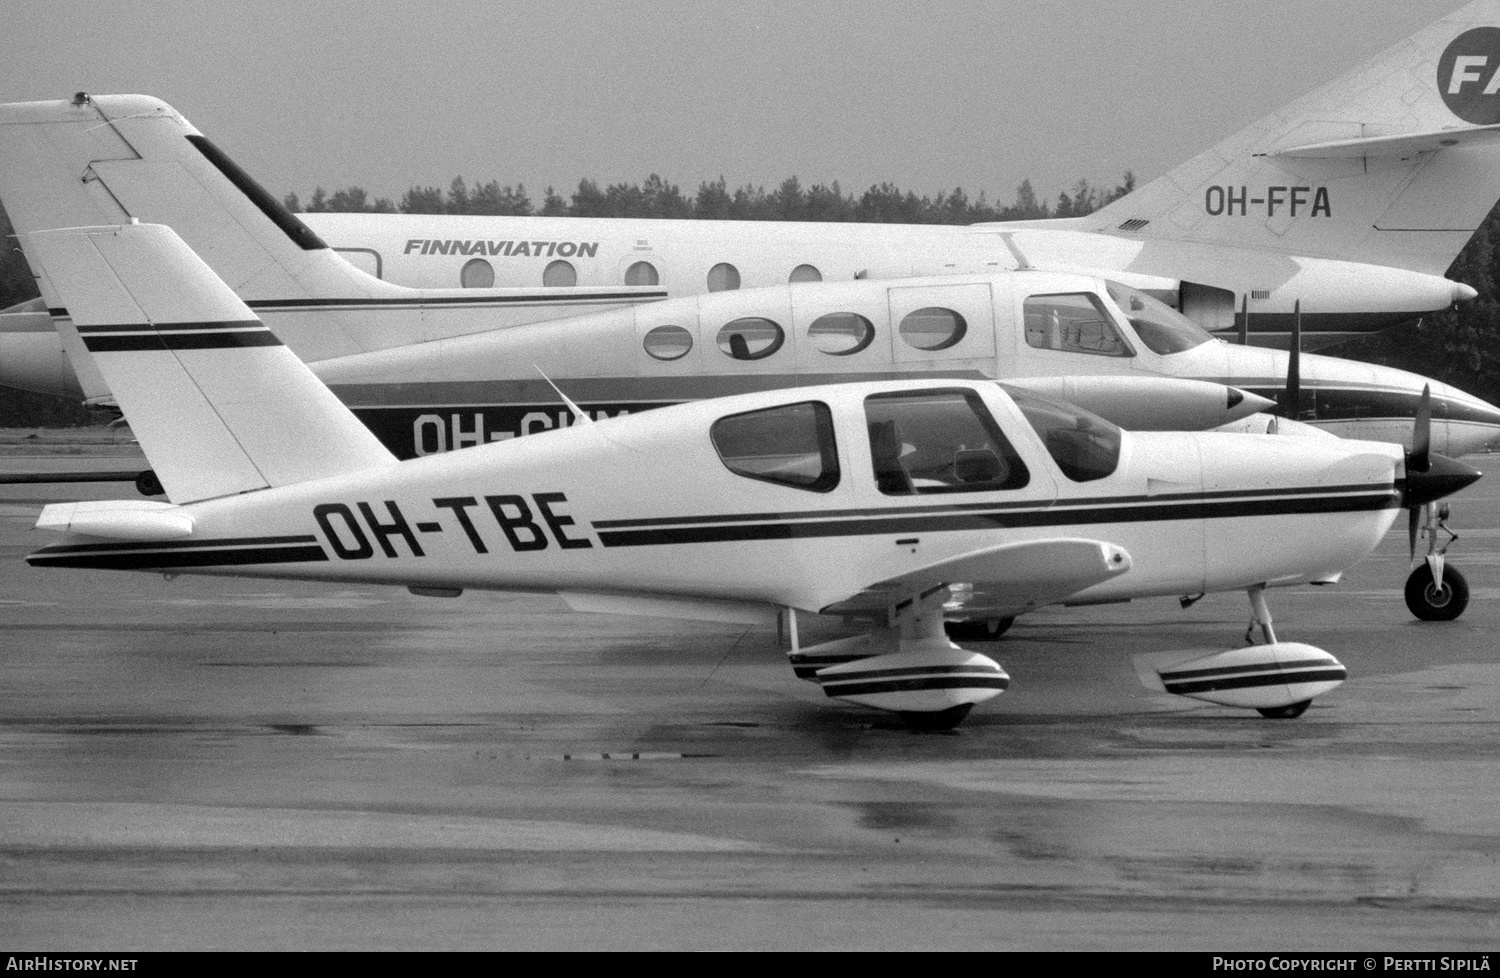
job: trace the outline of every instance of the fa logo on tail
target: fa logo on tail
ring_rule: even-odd
[[[1488,125],[1500,123],[1500,27],[1479,27],[1462,33],[1449,44],[1439,60],[1437,76],[1438,87],[1445,103],[1456,116],[1474,125]]]

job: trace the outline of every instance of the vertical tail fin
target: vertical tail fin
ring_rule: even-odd
[[[0,104],[0,196],[17,232],[24,234],[49,229],[138,223],[167,225],[248,305],[270,318],[283,339],[307,362],[383,349],[444,337],[576,315],[666,297],[663,289],[646,286],[613,286],[432,290],[404,288],[366,274],[343,259],[165,102],[141,95],[80,96],[72,100]],[[43,296],[68,341],[66,304],[43,285]],[[85,396],[101,396],[85,382]]]
[[[170,228],[158,225],[127,225],[38,232],[21,236],[30,259],[41,271],[47,288],[65,302],[81,339],[117,399],[172,503],[183,503],[392,465],[396,459]]]
[[[72,100],[0,105],[0,193],[15,228],[22,233],[51,228],[114,225],[137,221],[169,225],[219,271],[231,287],[248,301],[367,294],[372,281],[348,264],[165,102],[143,95],[89,97],[81,94]]]
[[[1441,276],[1500,197],[1500,0],[1480,0],[1433,24],[1343,76],[1257,122],[1172,171],[1096,213],[1083,226],[1102,232],[1146,239],[1221,244],[1405,268]]]

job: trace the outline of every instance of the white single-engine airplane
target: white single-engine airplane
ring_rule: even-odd
[[[1206,433],[1128,433],[1071,405],[984,382],[941,378],[816,386],[709,400],[430,457],[399,462],[169,228],[147,224],[37,232],[23,242],[57,291],[162,481],[169,499],[48,505],[36,525],[71,535],[28,556],[29,564],[400,584],[426,594],[457,594],[462,588],[557,590],[578,608],[755,620],[781,609],[872,620],[869,635],[793,650],[793,666],[835,698],[896,712],[921,725],[950,726],[1010,682],[997,662],[949,643],[942,628],[946,607],[968,604],[1003,616],[1050,603],[1246,589],[1266,642],[1234,651],[1154,660],[1151,683],[1167,691],[1286,718],[1343,680],[1346,670],[1328,652],[1276,639],[1263,595],[1267,585],[1331,580],[1377,545],[1401,507],[1420,508],[1476,479],[1479,473],[1428,451],[1419,425],[1411,454],[1387,443]]]
[[[1405,372],[1311,355],[1224,345],[1153,297],[1164,293],[1192,313],[1196,284],[1162,281],[1155,263],[1168,254],[1243,272],[1264,265],[1298,269],[1281,293],[1368,310],[1431,286],[1452,302],[1454,284],[1422,272],[1277,253],[1263,226],[1233,225],[1260,243],[1253,249],[1210,234],[1211,224],[1169,242],[1157,239],[1183,215],[1146,229],[1081,231],[1079,222],[1036,222],[1014,230],[689,222],[555,221],[522,234],[482,261],[539,258],[569,266],[568,283],[584,258],[623,269],[624,287],[595,274],[580,286],[483,289],[409,290],[371,277],[345,262],[166,104],[136,95],[0,106],[0,191],[20,231],[131,220],[170,224],[401,458],[564,426],[572,416],[532,367],[567,385],[585,411],[604,416],[705,397],[834,380],[871,380],[912,374],[1017,380],[1047,392],[1069,375],[1067,395],[1129,428],[1204,428],[1234,421],[1267,402],[1235,393],[1156,382],[1167,377],[1226,385],[1278,402],[1281,414],[1348,437],[1403,441],[1427,386],[1433,390],[1433,445],[1455,457],[1479,449],[1500,437],[1500,410],[1466,393]],[[1470,202],[1496,181],[1484,127],[1459,127],[1407,160],[1401,141],[1358,142],[1374,156],[1330,184],[1329,202],[1353,193],[1361,206],[1327,213],[1288,190],[1287,211],[1325,224],[1268,224],[1286,242],[1338,241],[1382,254],[1461,246],[1467,234],[1360,225],[1381,193],[1406,206],[1449,194]],[[698,262],[722,244],[790,260],[789,241],[843,250],[846,258],[896,255],[864,280],[797,273],[732,277],[737,284],[783,283],[704,294],[717,279],[667,266],[667,278],[638,251],[598,259],[603,243],[555,238],[562,226],[650,245],[649,229],[681,236],[670,251]],[[62,304],[39,273],[44,300],[1,318],[16,332],[0,332],[0,380],[31,389],[69,390],[97,403],[113,400]],[[1452,114],[1439,62],[1500,5],[1475,4],[1371,63],[1410,84],[1409,129]],[[1390,110],[1390,92],[1357,92],[1358,71],[1239,136],[1239,168],[1310,167],[1260,151],[1313,123]],[[1444,564],[1435,510],[1427,516],[1428,562],[1407,582],[1408,605],[1420,617],[1454,617],[1464,606],[1462,576]],[[993,260],[920,264],[960,240],[995,251]]]

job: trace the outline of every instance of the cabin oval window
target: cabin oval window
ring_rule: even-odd
[[[571,287],[577,285],[577,275],[576,270],[570,262],[558,259],[548,264],[544,270],[543,285],[547,287]]]
[[[461,270],[460,279],[462,288],[493,288],[495,281],[495,275],[493,267],[487,260],[480,258],[474,258],[465,263]]]
[[[789,283],[820,282],[824,279],[818,268],[809,264],[800,264],[791,271],[789,278]]]
[[[714,423],[710,433],[715,448],[726,467],[732,472],[743,477],[816,492],[828,492],[839,484],[840,472],[830,409],[822,402],[803,402],[723,417]]]
[[[707,288],[709,292],[728,291],[740,289],[740,276],[738,271],[733,265],[726,263],[718,263],[711,268],[707,277]]]
[[[654,286],[659,284],[660,280],[659,274],[656,268],[652,263],[645,261],[638,261],[631,264],[626,271],[624,284],[628,286]]]
[[[962,341],[967,331],[967,323],[963,316],[953,310],[940,307],[926,307],[907,314],[899,324],[899,334],[908,345],[922,351],[938,351],[952,348]]]
[[[818,317],[809,327],[807,336],[811,344],[822,353],[834,356],[848,356],[861,352],[870,346],[875,336],[875,329],[870,320],[858,314],[845,312],[835,312]]]
[[[725,354],[737,360],[748,361],[764,359],[776,353],[784,343],[785,333],[778,324],[768,319],[757,317],[748,317],[734,320],[722,327],[717,336],[718,346]]]
[[[655,359],[663,361],[672,361],[680,359],[691,351],[693,343],[692,334],[685,328],[674,325],[664,325],[653,328],[644,336],[643,345],[646,353]]]

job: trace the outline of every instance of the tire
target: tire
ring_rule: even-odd
[[[1010,628],[1014,621],[1014,616],[1005,618],[950,622],[945,623],[945,632],[951,640],[961,642],[977,642],[996,641]]]
[[[164,495],[164,490],[154,470],[146,470],[138,475],[135,481],[135,485],[139,493],[148,497]]]
[[[1307,710],[1311,703],[1310,699],[1278,707],[1257,708],[1257,712],[1267,719],[1293,719],[1299,717]]]
[[[1469,589],[1465,578],[1455,568],[1445,565],[1440,586],[1435,585],[1430,568],[1424,563],[1416,568],[1407,579],[1405,590],[1405,601],[1412,614],[1419,619],[1426,621],[1449,621],[1457,619],[1466,609],[1469,599]]]

